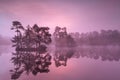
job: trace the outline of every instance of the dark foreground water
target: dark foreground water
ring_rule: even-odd
[[[120,54],[120,47],[118,46],[84,46],[80,47],[74,48],[67,49],[69,48],[53,48],[49,49],[50,54],[51,52],[52,58],[52,63],[50,66],[50,72],[48,73],[40,73],[35,76],[31,73],[28,75],[26,75],[25,71],[20,77],[18,80],[120,80],[120,60],[119,62]],[[14,65],[13,64],[10,60],[12,56],[12,54],[10,53],[14,52],[14,48],[13,50],[10,46],[1,46],[0,49],[0,80],[11,80],[11,75],[9,71],[9,70],[13,68]],[[67,66],[64,66],[62,65],[58,67],[55,66],[55,62],[53,58],[54,58],[56,53],[61,55],[66,54],[67,58]]]

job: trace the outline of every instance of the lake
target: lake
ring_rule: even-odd
[[[120,80],[120,75],[119,77],[120,71],[120,47],[118,46],[79,46],[81,47],[69,48],[57,48],[53,47],[48,49],[50,54],[51,56],[52,54],[52,64],[48,67],[50,68],[50,72],[46,73],[40,73],[35,76],[31,73],[28,75],[26,75],[26,72],[23,72],[21,76],[17,79],[20,80]],[[11,75],[10,70],[13,69],[14,66],[13,63],[9,60],[13,57],[12,52],[14,52],[14,49],[9,46],[1,46],[0,49],[0,66],[1,64],[0,71],[0,80],[11,80]],[[63,65],[56,66],[55,59],[57,55],[58,55],[62,56],[58,59],[62,60],[64,55],[65,59],[66,57],[66,65],[63,64],[65,63],[62,63]],[[62,62],[64,62],[63,60]]]

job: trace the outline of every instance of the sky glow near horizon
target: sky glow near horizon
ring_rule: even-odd
[[[120,30],[120,9],[120,1],[118,0],[78,0],[33,0],[35,1],[29,0],[19,0],[21,1],[13,0],[0,0],[0,23],[1,27],[0,31],[0,35],[10,37],[8,36],[13,36],[14,32],[10,30],[10,28],[12,25],[12,21],[18,20],[19,21],[24,25],[22,26],[27,26],[28,24],[32,26],[35,24],[37,24],[40,26],[47,26],[51,28],[50,32],[53,33],[54,31],[55,26],[66,27],[67,27],[68,32],[78,32],[82,33],[83,32],[100,31],[101,29],[105,29],[106,30],[110,29],[114,30],[115,29]]]

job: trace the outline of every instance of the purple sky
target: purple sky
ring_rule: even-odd
[[[120,30],[120,0],[18,0],[0,0],[0,24],[1,28],[0,30],[0,34],[4,36],[12,36],[14,32],[10,31],[10,26],[12,25],[12,21],[17,20],[21,22],[24,26],[27,26],[29,23],[31,26],[36,23],[41,26],[48,26],[51,28],[51,32],[53,32],[55,27],[56,26],[67,27],[69,32],[81,32],[99,31],[102,29],[106,29],[104,30],[111,29],[115,29]]]

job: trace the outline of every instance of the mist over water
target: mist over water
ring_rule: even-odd
[[[78,46],[80,47],[68,48],[61,48],[53,47],[55,48],[50,48],[50,51],[49,51],[52,56],[52,63],[50,66],[50,72],[48,73],[40,73],[35,76],[30,73],[29,75],[26,75],[25,71],[20,77],[18,80],[40,80],[38,79],[46,80],[50,79],[51,80],[71,80],[75,79],[90,80],[119,80],[120,78],[119,76],[120,72],[120,66],[119,62],[120,58],[120,47],[118,46]],[[10,48],[8,49],[12,50],[8,52],[4,52],[4,49],[2,53],[3,53],[0,57],[0,64],[1,66],[3,65],[5,67],[1,67],[1,68],[0,77],[1,80],[10,80],[10,75],[11,77],[9,70],[13,68],[14,65],[12,64],[11,63],[10,59],[12,56],[10,52],[14,52],[13,51],[10,46],[6,46],[6,49]],[[62,55],[61,56],[61,58],[58,59],[62,60],[62,63],[64,63],[64,61],[62,58],[62,56],[67,57],[66,66],[62,65],[58,66],[57,67],[54,58],[55,56],[56,58],[56,54]]]
[[[0,78],[0,80],[8,80],[12,79],[23,80],[40,80],[38,79],[45,80],[49,80],[47,79],[54,80],[119,80],[120,78],[119,73],[120,75],[120,66],[119,62],[120,58],[120,46],[119,39],[120,32],[116,30],[106,30],[108,31],[102,30],[99,34],[98,32],[82,33],[81,34],[77,33],[67,33],[65,26],[64,28],[56,27],[56,29],[52,36],[52,40],[48,31],[50,29],[47,27],[39,27],[36,25],[33,26],[33,28],[29,27],[28,28],[24,30],[19,22],[17,22],[21,28],[25,31],[25,33],[21,33],[17,30],[19,34],[16,35],[11,41],[15,44],[11,45],[5,44],[0,46],[0,65],[2,65],[6,67],[1,67]],[[111,37],[114,36],[114,38]]]

